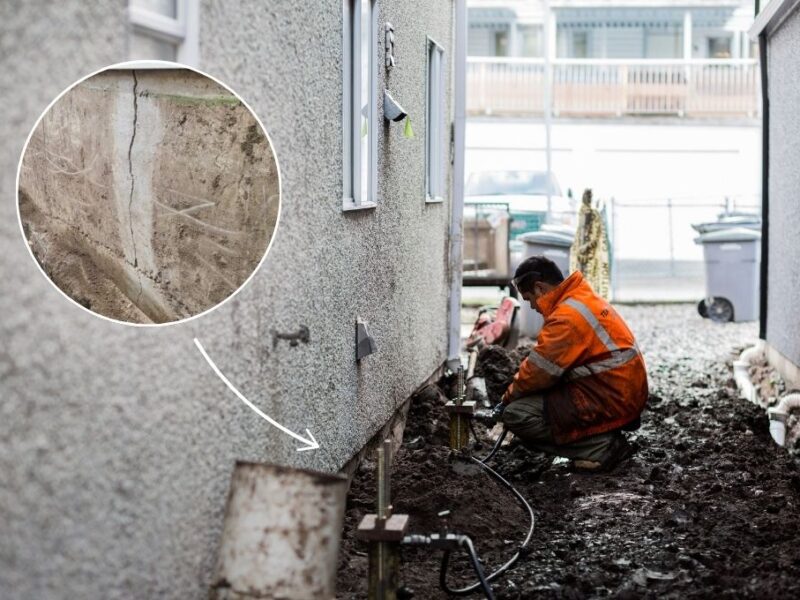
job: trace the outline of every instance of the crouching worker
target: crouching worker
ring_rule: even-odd
[[[513,282],[521,297],[543,316],[544,324],[538,336],[538,341],[522,364],[495,411],[504,425],[527,446],[540,451],[572,459],[576,470],[608,470],[634,453],[620,429],[636,429],[648,395],[648,388],[645,364],[632,333],[618,313],[602,298],[596,294],[578,270],[565,279],[556,264],[541,255],[527,258],[517,269]]]

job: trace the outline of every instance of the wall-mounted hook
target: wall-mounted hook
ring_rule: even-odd
[[[284,340],[289,341],[290,347],[296,347],[301,342],[305,344],[308,344],[310,340],[310,331],[308,327],[302,324],[296,332],[284,333],[271,329],[273,351],[275,350],[280,340]]]

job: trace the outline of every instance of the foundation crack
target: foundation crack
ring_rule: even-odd
[[[128,150],[128,161],[130,181],[130,187],[128,211],[129,213],[129,224],[134,260],[134,269],[138,269],[138,262],[135,237],[133,227],[132,207],[135,189],[135,180],[132,161],[132,151],[136,136],[138,119],[138,80],[135,70],[132,71],[133,81],[133,124],[132,133]],[[139,290],[134,303],[138,306],[142,293],[143,289],[140,275],[137,270],[137,277],[139,285]]]

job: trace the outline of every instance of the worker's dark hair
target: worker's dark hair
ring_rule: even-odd
[[[536,282],[542,282],[554,285],[560,284],[564,279],[562,272],[552,260],[540,255],[536,255],[525,259],[517,268],[514,276],[514,280],[518,288],[522,287],[521,291],[529,291]]]

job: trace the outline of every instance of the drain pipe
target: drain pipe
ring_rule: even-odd
[[[795,391],[784,396],[776,406],[768,410],[770,435],[779,446],[785,447],[786,425],[790,412],[794,410],[800,409],[800,392]]]
[[[755,360],[763,357],[763,342],[760,342],[755,345],[744,350],[740,355],[738,359],[733,362],[733,373],[735,382],[739,391],[739,397],[755,404],[760,404],[757,392],[750,379],[749,368]]]

